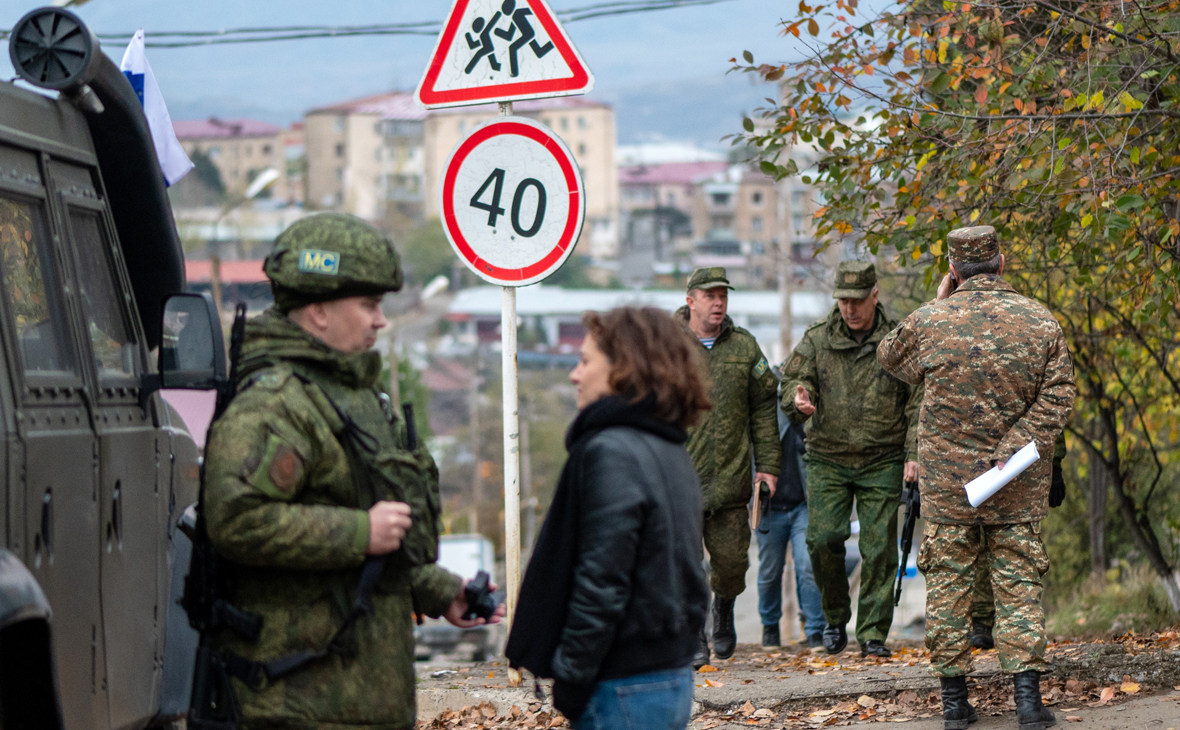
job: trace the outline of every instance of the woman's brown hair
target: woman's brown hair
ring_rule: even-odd
[[[706,381],[702,376],[700,356],[688,332],[667,313],[657,308],[620,307],[605,313],[587,312],[582,321],[587,332],[611,362],[610,384],[614,392],[636,404],[652,396],[656,418],[684,427],[695,425],[701,412],[712,408]]]

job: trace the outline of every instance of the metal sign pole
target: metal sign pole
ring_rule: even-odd
[[[514,287],[505,286],[502,290],[502,313],[501,324],[502,350],[504,465],[505,542],[506,562],[506,591],[507,627],[509,631],[516,606],[520,583],[520,440],[517,347],[517,318],[516,291]],[[518,670],[509,668],[509,682],[510,686],[521,686],[521,676]],[[512,116],[512,103],[499,103],[499,114],[503,117]]]

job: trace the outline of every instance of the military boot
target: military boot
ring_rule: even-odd
[[[828,624],[823,632],[822,639],[824,650],[830,655],[840,654],[846,647],[848,642],[845,624],[834,625]]]
[[[734,609],[735,599],[715,597],[713,605],[713,648],[718,659],[729,659],[733,654],[736,647],[736,631],[734,623]]]
[[[772,625],[764,625],[762,633],[762,646],[766,648],[773,648],[781,646],[781,641],[780,628],[777,623]]]
[[[1028,670],[1013,675],[1014,693],[1014,701],[1016,705],[1019,730],[1041,730],[1056,725],[1056,719],[1053,712],[1043,706],[1040,690],[1040,673],[1035,670]]]
[[[698,670],[709,663],[711,657],[711,653],[705,628],[702,626],[699,633],[698,640],[698,647],[693,657],[692,663],[694,670]]]
[[[993,628],[980,619],[972,618],[972,645],[976,648],[983,650],[989,650],[994,648]]]
[[[968,692],[965,674],[960,676],[940,678],[945,730],[966,730],[969,724],[978,721],[978,716],[976,710],[968,701]]]

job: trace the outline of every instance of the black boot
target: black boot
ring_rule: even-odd
[[[736,632],[734,624],[734,609],[735,599],[715,597],[713,605],[713,649],[718,659],[729,659],[733,654],[736,647]]]
[[[994,648],[993,629],[979,618],[972,618],[972,643],[973,647],[983,650],[989,650]]]
[[[846,648],[848,640],[847,641],[846,625],[832,625],[830,624],[825,627],[822,638],[825,651],[830,655],[838,654]]]
[[[762,646],[766,648],[773,648],[781,646],[780,630],[778,624],[772,625],[764,625],[762,635]]]
[[[1054,713],[1043,706],[1040,690],[1040,673],[1035,670],[1028,670],[1013,675],[1014,693],[1014,701],[1016,705],[1019,730],[1041,730],[1056,725],[1056,719]]]
[[[692,663],[694,670],[698,670],[709,663],[711,655],[706,632],[703,626],[699,633],[697,650],[693,658]]]
[[[965,675],[953,677],[944,677],[940,678],[945,730],[966,730],[968,724],[976,722],[978,718],[976,710],[968,701],[968,691]]]

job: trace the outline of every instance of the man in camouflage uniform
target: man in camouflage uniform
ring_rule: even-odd
[[[1050,564],[1039,535],[1047,511],[1052,458],[1042,458],[979,507],[970,506],[964,486],[994,466],[1001,468],[1021,448],[1034,441],[1040,454],[1051,456],[1057,436],[1070,415],[1076,393],[1071,362],[1060,325],[1041,304],[1017,294],[1001,276],[1004,262],[995,230],[990,225],[954,230],[947,236],[951,271],[939,286],[936,300],[917,309],[879,345],[880,364],[905,381],[926,386],[919,435],[922,509],[926,524],[917,562],[927,581],[926,638],[933,673],[941,678],[945,728],[964,729],[977,715],[967,700],[966,674],[972,669],[970,626],[971,587],[981,555],[988,554],[996,609],[995,637],[1002,671],[1013,674],[1018,721],[1023,730],[1040,730],[1055,723],[1054,714],[1042,706],[1039,687],[1046,645],[1041,578]]]
[[[781,408],[794,423],[807,423],[806,449],[809,520],[807,542],[825,614],[824,648],[830,655],[843,651],[847,644],[846,624],[851,619],[851,602],[845,564],[845,542],[851,534],[850,518],[854,498],[860,525],[859,549],[863,559],[856,631],[862,655],[891,656],[885,643],[893,618],[893,583],[897,570],[898,509],[903,480],[917,480],[916,415],[922,400],[922,386],[911,387],[883,370],[875,357],[878,344],[895,325],[879,303],[875,268],[871,262],[845,261],[838,265],[833,296],[839,301],[826,318],[810,327],[784,366]]]
[[[777,380],[753,335],[733,323],[727,312],[729,284],[724,267],[696,269],[688,279],[687,304],[675,313],[700,344],[701,362],[711,380],[713,409],[702,413],[700,424],[690,430],[687,447],[701,481],[704,511],[704,546],[709,552],[713,594],[713,647],[719,659],[731,657],[737,644],[733,610],[736,597],[744,591],[750,541],[747,505],[752,496],[752,482],[766,482],[774,494],[781,458],[775,404]],[[699,649],[693,664],[698,668],[709,661],[709,646],[702,628]],[[754,465],[751,475],[751,449]]]
[[[415,722],[412,616],[415,611],[466,627],[483,621],[464,621],[463,580],[436,565],[439,510],[437,470],[424,444],[409,450],[406,425],[377,381],[383,365],[378,353],[370,349],[385,322],[380,306],[384,293],[401,288],[402,272],[392,243],[369,225],[349,215],[323,214],[302,219],[279,236],[264,266],[275,296],[275,306],[248,322],[239,370],[239,393],[213,427],[207,451],[205,509],[209,535],[217,552],[232,563],[235,605],[263,618],[261,637],[253,643],[225,630],[216,637],[217,650],[241,663],[266,662],[326,648],[352,609],[362,563],[374,556],[387,556],[368,611],[324,657],[251,686],[232,680],[247,728],[411,728]]]

